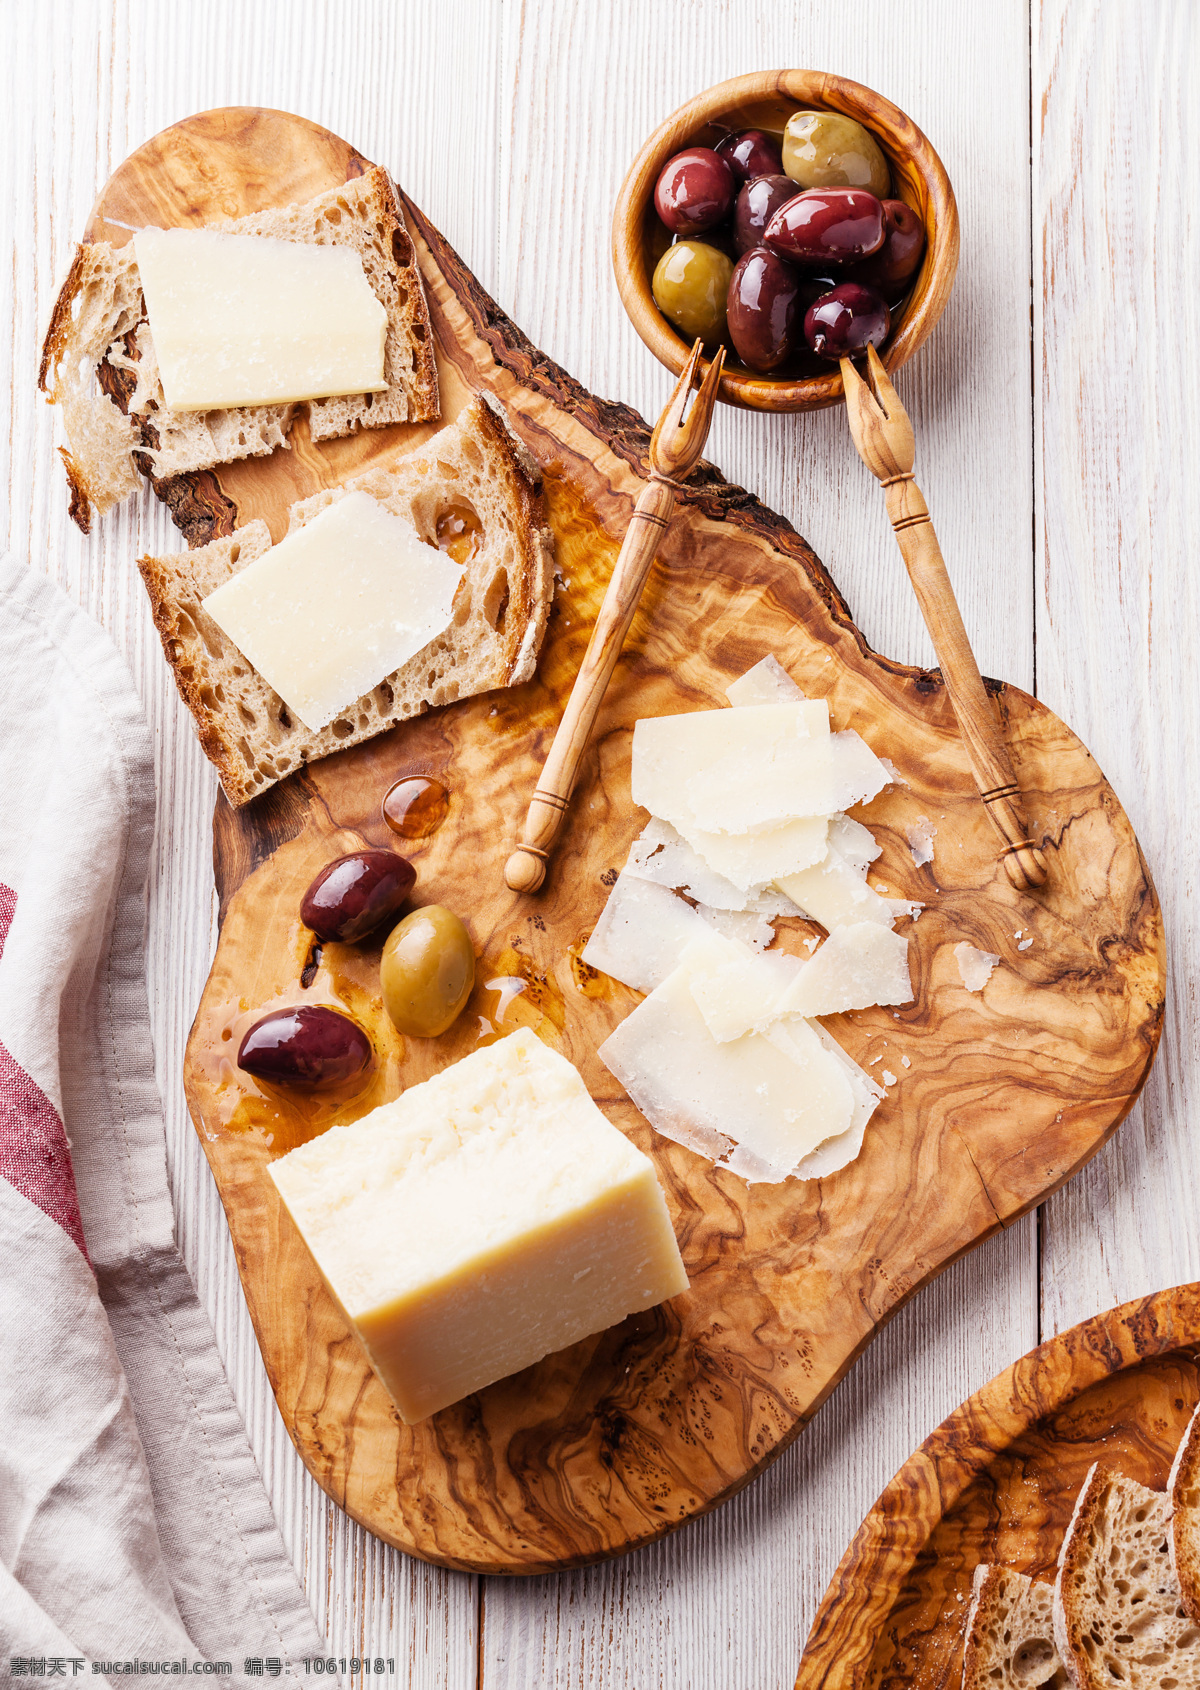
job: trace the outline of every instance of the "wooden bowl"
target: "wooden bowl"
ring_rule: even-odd
[[[893,193],[917,211],[925,227],[928,246],[913,289],[894,315],[892,333],[881,355],[889,372],[906,363],[931,332],[947,303],[957,267],[960,228],[953,190],[942,162],[922,131],[893,104],[863,85],[827,73],[797,69],[752,73],[716,85],[677,109],[647,140],[624,179],[613,215],[613,263],[622,302],[640,337],[661,362],[678,375],[691,349],[657,308],[651,292],[654,185],[667,160],[687,145],[715,145],[725,132],[754,127],[781,134],[788,118],[799,109],[823,109],[851,116],[870,130],[886,155],[893,175]],[[750,409],[788,412],[822,408],[842,402],[844,388],[836,365],[817,375],[772,377],[728,363],[719,388],[722,400]]]

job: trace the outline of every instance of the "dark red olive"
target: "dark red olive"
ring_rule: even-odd
[[[310,885],[301,904],[301,919],[324,942],[357,942],[394,916],[414,886],[416,875],[412,863],[391,850],[367,850],[344,855],[327,865]]]
[[[717,153],[728,162],[739,184],[763,175],[781,174],[783,170],[780,144],[762,130],[750,129],[725,137],[716,148]]]
[[[733,236],[737,257],[763,244],[763,238],[767,225],[778,210],[796,197],[796,184],[784,174],[762,175],[741,188],[735,203],[733,218]]]
[[[659,176],[654,195],[655,208],[662,223],[674,233],[687,238],[704,232],[724,221],[731,211],[737,185],[730,164],[712,149],[696,147],[684,150],[670,159]]]
[[[790,265],[766,248],[756,248],[745,254],[734,269],[729,288],[727,321],[730,337],[742,361],[753,370],[763,372],[773,370],[786,357],[794,342],[799,307],[799,279]]]
[[[867,256],[877,251],[884,241],[885,222],[882,204],[872,193],[857,189],[814,189],[797,195],[774,214],[764,233],[763,243],[786,259],[809,265],[844,264]]]
[[[266,1081],[316,1090],[341,1085],[360,1073],[371,1060],[372,1048],[366,1033],[346,1015],[326,1006],[310,1005],[273,1011],[254,1024],[243,1037],[236,1060],[243,1070]]]
[[[903,201],[890,199],[882,201],[885,220],[884,244],[875,253],[849,269],[846,277],[879,289],[888,299],[897,299],[904,294],[920,266],[926,243],[925,229],[918,214]]]
[[[816,355],[835,361],[846,356],[852,357],[864,351],[869,343],[878,347],[886,338],[890,327],[890,314],[883,296],[876,290],[854,282],[844,282],[809,307],[804,318],[804,334],[809,346]]]

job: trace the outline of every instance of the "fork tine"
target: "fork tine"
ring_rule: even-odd
[[[724,362],[724,348],[719,348],[710,363],[695,399],[685,418],[676,397],[682,394],[682,402],[686,402],[702,349],[702,343],[697,341],[676,390],[653,433],[650,446],[650,463],[657,473],[673,477],[686,474],[693,468],[701,453],[710,427]]]
[[[877,407],[872,394],[850,358],[842,358],[840,363],[846,406],[847,419],[852,437],[859,453],[866,459],[866,443],[868,432],[876,419]]]
[[[697,339],[654,430],[655,438],[663,429],[681,426],[685,407],[691,390],[695,382],[696,371],[703,349],[703,341]]]
[[[890,418],[904,414],[903,407],[874,345],[868,345],[867,354],[868,376],[871,390],[885,417]]]
[[[880,392],[878,397],[847,357],[840,360],[846,403],[847,419],[855,446],[870,471],[880,480],[887,480],[899,473],[911,473],[915,444],[911,424],[873,348],[868,348],[868,381],[879,384]]]

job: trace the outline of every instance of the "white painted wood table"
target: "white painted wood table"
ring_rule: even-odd
[[[959,1401],[1042,1338],[1121,1300],[1200,1275],[1200,1180],[1189,1107],[1200,1077],[1200,1010],[1196,992],[1200,698],[1193,649],[1200,607],[1200,405],[1200,117],[1200,10],[1189,0],[956,0],[694,4],[687,0],[441,0],[3,0],[2,211],[3,536],[112,630],[135,675],[156,735],[160,808],[149,916],[149,982],[180,1242],[205,1303],[285,1535],[332,1653],[397,1656],[397,1682],[425,1690],[654,1686],[785,1690],[826,1580],[861,1517],[903,1458]],[[1039,693],[1090,745],[1135,822],[1162,899],[1174,973],[1162,1050],[1141,1104],[1094,1163],[1051,1202],[959,1263],[899,1314],[779,1463],[729,1505],[650,1549],[589,1571],[524,1581],[476,1580],[409,1561],[350,1523],[307,1477],[279,1421],[243,1302],[223,1215],[182,1099],[180,1061],[214,943],[209,834],[216,786],[166,671],[132,559],[173,539],[165,511],[142,495],[82,537],[68,521],[52,417],[33,391],[44,320],[98,187],[129,149],[191,111],[237,102],[285,107],[321,122],[388,166],[532,340],[597,392],[656,414],[667,384],[621,312],[607,257],[610,210],[626,165],[651,127],[691,94],[730,75],[780,65],[830,69],[872,85],[913,115],[941,153],[957,191],[964,238],[958,284],[939,331],[898,382],[917,429],[920,473],[983,669]],[[708,455],[793,520],[828,564],[873,646],[906,661],[934,661],[876,491],[852,450],[838,411],[781,421],[721,410]]]

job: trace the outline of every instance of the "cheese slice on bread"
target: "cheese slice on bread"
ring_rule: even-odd
[[[309,761],[355,745],[431,707],[532,679],[549,612],[554,574],[553,537],[545,522],[536,465],[482,398],[476,395],[455,421],[414,452],[292,506],[290,533],[351,492],[367,493],[436,547],[440,535],[452,560],[465,566],[447,629],[327,725],[314,732],[303,725],[204,610],[202,600],[272,546],[266,523],[256,520],[192,552],[138,559],[164,650],[230,803],[242,805]]]
[[[968,1617],[962,1684],[964,1690],[1063,1690],[1070,1682],[1058,1655],[1053,1632],[1053,1585],[1035,1582],[1017,1571],[985,1564],[975,1568],[971,1606]]]
[[[87,533],[93,505],[101,515],[139,487],[142,466],[161,479],[267,453],[285,445],[296,406],[289,404],[173,412],[166,407],[132,241],[121,248],[100,241],[81,245],[56,303],[43,348],[39,385],[62,410],[68,446],[62,453],[70,485],[71,515]],[[311,436],[318,441],[399,422],[433,420],[439,416],[438,388],[428,310],[419,271],[395,190],[387,172],[378,167],[305,203],[265,211],[215,226],[225,231],[302,243],[347,245],[359,256],[368,284],[387,312],[383,391],[308,401]]]

